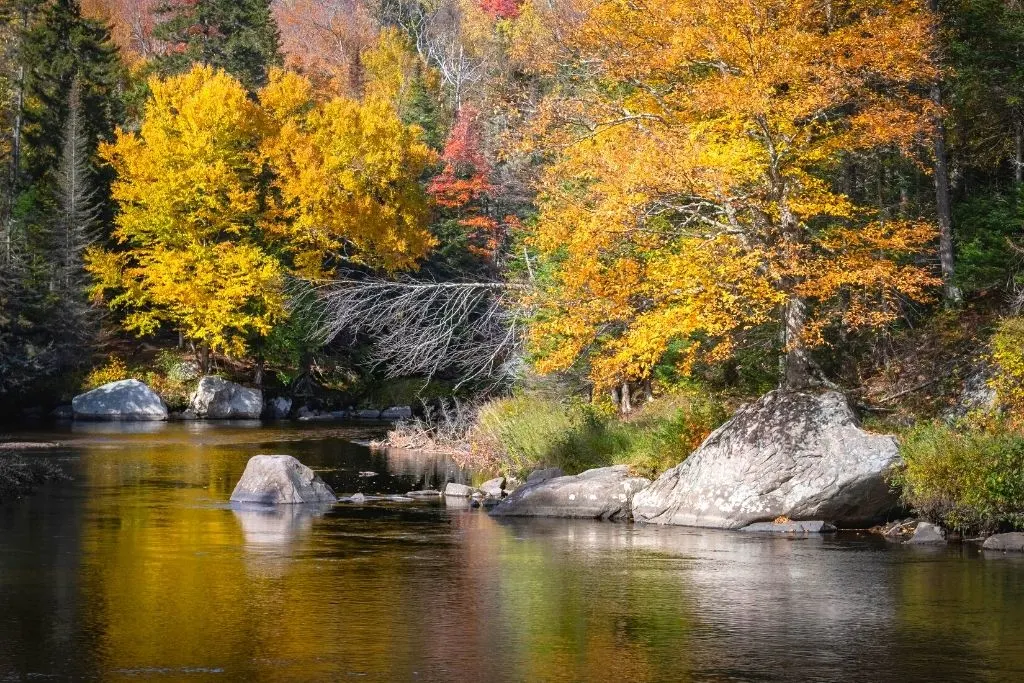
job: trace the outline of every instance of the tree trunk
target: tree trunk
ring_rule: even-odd
[[[934,149],[935,162],[934,167],[937,218],[940,232],[939,252],[944,298],[947,305],[959,304],[962,300],[962,295],[955,283],[955,270],[953,246],[953,228],[951,210],[950,185],[946,141],[946,131],[942,113],[942,81],[938,80],[931,85],[931,98],[937,109],[935,122]],[[938,14],[938,0],[928,0],[928,7],[934,13]]]
[[[199,348],[199,363],[203,374],[206,375],[210,373],[211,367],[211,355],[209,345],[205,343],[202,343]]]
[[[15,81],[14,113],[11,142],[11,161],[9,179],[8,196],[4,204],[4,214],[1,219],[4,239],[4,262],[10,263],[12,259],[14,219],[13,206],[20,182],[22,143],[22,134],[25,99],[25,85],[24,46],[25,36],[28,26],[29,14],[28,3],[23,3],[21,10],[20,45],[17,51],[17,57],[20,63]]]
[[[626,415],[632,412],[631,395],[631,388],[629,382],[623,382],[620,393],[620,413]]]
[[[811,365],[809,353],[803,339],[803,333],[806,322],[807,312],[806,302],[800,297],[792,294],[783,309],[782,331],[783,353],[781,365],[781,385],[784,390],[795,390],[806,388],[810,382],[811,374]]]

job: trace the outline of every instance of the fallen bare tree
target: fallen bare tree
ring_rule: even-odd
[[[518,297],[524,287],[513,283],[495,282],[438,282],[407,279],[400,280],[367,279],[335,281],[318,289],[317,293],[321,305],[316,333],[319,341],[326,343],[343,333],[366,336],[370,341],[370,361],[372,366],[382,368],[388,377],[423,376],[430,378],[440,372],[451,372],[459,378],[459,385],[477,381],[501,384],[513,378],[521,362],[522,327]]]

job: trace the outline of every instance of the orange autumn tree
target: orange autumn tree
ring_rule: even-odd
[[[824,344],[823,332],[833,322],[854,329],[875,328],[894,320],[899,299],[926,300],[936,279],[914,259],[930,247],[934,232],[930,222],[912,217],[893,218],[842,193],[832,181],[845,156],[885,151],[907,155],[930,134],[932,106],[922,85],[933,78],[931,18],[920,3],[895,0],[716,0],[651,0],[643,4],[616,0],[578,7],[578,21],[560,30],[565,61],[527,139],[552,157],[539,186],[541,211],[531,238],[547,264],[548,280],[540,296],[531,340],[539,369],[553,372],[587,360],[593,381],[601,388],[646,379],[672,346],[684,345],[683,371],[696,359],[725,359],[744,330],[772,323],[781,325],[783,386],[805,386],[814,375],[809,350]]]

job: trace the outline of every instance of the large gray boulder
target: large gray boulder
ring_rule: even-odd
[[[191,408],[198,417],[210,419],[258,419],[262,413],[263,405],[262,393],[258,390],[245,387],[216,376],[205,376],[200,381],[191,399]]]
[[[231,495],[230,501],[240,503],[278,504],[333,503],[337,501],[337,497],[329,486],[309,468],[290,455],[256,455],[249,459],[244,472]]]
[[[865,433],[845,397],[839,392],[793,392],[773,391],[743,408],[705,440],[685,461],[662,474],[652,485],[634,498],[633,515],[638,522],[735,529],[784,516],[794,520],[824,520],[842,527],[861,527],[882,520],[899,505],[886,479],[889,472],[900,460],[894,437]]]
[[[78,420],[137,421],[160,421],[168,419],[168,410],[162,399],[144,383],[135,379],[127,379],[106,384],[73,398],[72,405],[73,418]]]
[[[610,519],[630,519],[633,496],[651,482],[645,478],[631,476],[625,465],[593,469],[574,476],[560,476],[532,481],[523,485],[506,498],[491,511],[492,516],[526,516]]]

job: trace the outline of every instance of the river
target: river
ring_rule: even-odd
[[[1024,681],[1024,558],[985,555],[973,547],[913,548],[888,545],[878,537],[855,533],[795,539],[703,530],[581,521],[492,519],[482,511],[430,502],[339,505],[321,511],[289,508],[271,512],[232,509],[226,501],[251,454],[290,453],[318,471],[339,493],[401,493],[470,477],[447,459],[415,454],[380,455],[350,441],[368,436],[359,428],[188,423],[148,425],[78,424],[64,432],[20,433],[18,439],[61,440],[68,447],[43,455],[60,461],[73,477],[22,500],[0,505],[0,680],[48,679],[486,681]]]

